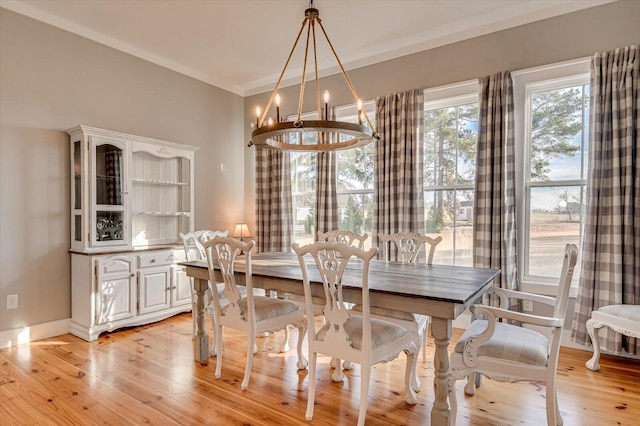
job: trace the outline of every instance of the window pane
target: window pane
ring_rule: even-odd
[[[473,264],[472,254],[473,240],[473,204],[474,190],[440,190],[438,191],[425,191],[425,224],[426,234],[432,237],[442,236],[443,240],[437,247],[434,257],[434,263],[469,266]]]
[[[531,133],[530,137],[531,151],[531,181],[538,181],[580,179],[584,178],[582,171],[583,154],[582,147],[588,131],[584,125],[588,111],[585,111],[586,105],[585,86],[574,86],[565,88],[536,92],[531,95]]]
[[[304,244],[313,242],[315,211],[316,160],[316,154],[311,152],[292,152],[290,157],[291,165],[293,215],[294,223],[294,241],[300,244]]]
[[[374,142],[367,145],[337,152],[338,164],[337,170],[338,176],[338,185],[337,189],[338,193],[349,190],[366,189],[373,189],[374,169],[373,154],[374,156]]]
[[[537,276],[559,278],[562,266],[565,245],[571,243],[579,245],[580,241],[581,222],[584,211],[584,192],[582,186],[557,186],[553,187],[532,188],[530,200],[529,247],[529,274]]]
[[[424,153],[425,165],[424,182],[425,186],[465,184],[473,182],[475,175],[475,157],[477,140],[478,120],[478,103],[429,110],[425,111],[425,146]]]
[[[460,104],[425,110],[424,184],[425,188],[425,232],[432,237],[441,236],[443,239],[436,249],[433,263],[472,266],[473,210],[473,188],[476,172],[476,164],[475,160],[478,132],[478,102]]]
[[[349,194],[342,194],[338,195],[339,215],[339,229],[351,231],[360,234],[368,233],[369,237],[365,242],[365,249],[371,248],[372,239],[373,213],[373,194],[369,193],[353,193]]]

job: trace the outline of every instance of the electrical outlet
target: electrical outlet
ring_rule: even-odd
[[[523,310],[526,312],[533,312],[534,308],[533,305],[533,301],[529,300],[524,300],[523,303]]]
[[[7,295],[6,309],[9,310],[18,308],[18,294],[14,294],[10,295]]]

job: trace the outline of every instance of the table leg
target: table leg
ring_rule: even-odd
[[[444,425],[448,426],[455,423],[455,419],[451,420],[448,401],[449,391],[449,362],[448,347],[452,332],[452,321],[447,319],[438,318],[432,317],[432,333],[436,347],[434,354],[434,368],[435,372],[434,381],[434,393],[435,399],[431,414],[431,425]]]
[[[194,357],[196,362],[208,362],[209,356],[209,336],[206,332],[206,325],[205,304],[206,292],[208,289],[208,280],[194,278],[194,288],[196,292],[196,311],[191,313],[196,317],[196,333],[194,341]]]

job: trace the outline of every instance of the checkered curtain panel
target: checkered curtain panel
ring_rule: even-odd
[[[480,105],[477,153],[474,210],[474,267],[499,268],[503,272],[493,285],[508,289],[517,289],[516,219],[515,188],[514,120],[513,85],[510,72],[502,72],[479,79],[480,91],[479,95]],[[496,303],[492,299],[489,303]]]
[[[376,99],[376,126],[381,138],[377,143],[374,164],[374,217],[372,241],[374,247],[378,245],[378,233],[388,234],[402,232],[410,232],[425,233],[424,214],[423,174],[424,162],[423,154],[424,144],[424,95],[422,89],[415,89],[407,92],[392,94]]]
[[[106,175],[111,179],[108,179],[106,188],[107,190],[107,200],[109,205],[122,205],[122,188],[121,184],[122,168],[122,151],[118,149],[111,151],[104,152],[105,159]]]
[[[256,230],[257,248],[260,252],[269,251],[289,252],[292,241],[293,231],[293,223],[290,164],[290,156],[289,152],[276,151],[264,148],[256,147]]]
[[[590,345],[590,339],[586,330],[586,322],[590,317],[592,311],[611,304],[625,304],[640,305],[640,45],[635,45],[602,53],[596,53],[591,61],[590,105],[589,166],[587,182],[586,216],[580,282],[572,328],[572,338],[578,343]],[[626,337],[605,327],[606,333],[601,332],[601,348],[612,353],[620,353],[623,349],[632,354],[640,354],[639,339]]]
[[[325,232],[338,229],[339,225],[338,220],[337,179],[337,154],[335,151],[317,152],[316,165],[316,175],[315,222],[315,228],[316,232],[313,238],[317,238],[317,232]],[[329,119],[335,120],[335,108],[329,109]],[[339,136],[334,133],[324,135],[331,139],[331,143]]]

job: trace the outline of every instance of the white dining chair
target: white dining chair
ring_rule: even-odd
[[[408,355],[405,374],[405,401],[411,404],[417,403],[417,397],[411,386],[410,379],[413,373],[412,369],[415,364],[413,360],[418,351],[410,331],[399,325],[387,321],[371,318],[370,311],[368,281],[370,260],[377,254],[377,247],[366,251],[340,243],[317,242],[301,247],[295,243],[291,246],[297,255],[302,272],[306,306],[310,310],[313,304],[310,281],[321,281],[326,302],[323,312],[325,323],[321,328],[317,329],[315,318],[307,315],[308,328],[309,384],[306,417],[309,422],[313,418],[316,388],[316,376],[317,354],[323,354],[336,358],[339,366],[340,359],[347,359],[361,365],[360,406],[357,425],[364,425],[368,403],[368,393],[373,365],[394,359],[403,351]],[[343,296],[342,281],[346,266],[352,258],[362,261],[361,283],[362,287],[361,295],[362,315],[354,315],[346,308]],[[335,381],[345,380],[341,369],[336,369],[331,377]],[[309,255],[314,261],[316,267],[308,267],[304,255]]]
[[[187,261],[202,260],[206,260],[204,249],[199,239],[210,240],[218,236],[225,237],[228,235],[228,231],[199,230],[192,232],[179,234],[183,244]],[[209,289],[205,295],[205,311],[209,313],[209,317],[211,322],[212,328],[215,332],[215,327],[213,307],[211,303],[213,299],[212,292],[213,286],[209,281]],[[191,277],[192,299],[193,337],[195,337],[197,330],[196,317],[194,313],[196,312],[196,304],[197,294],[194,287],[193,279]],[[214,343],[211,348],[210,353],[211,356],[216,356],[215,343],[215,335],[213,341]],[[224,286],[218,286],[217,290],[219,294]]]
[[[283,299],[254,295],[252,280],[252,252],[256,242],[252,240],[246,242],[230,237],[217,237],[209,241],[201,241],[206,255],[209,272],[210,282],[217,282],[217,273],[222,276],[224,283],[223,293],[228,302],[226,306],[222,306],[218,292],[213,292],[213,300],[216,328],[215,333],[217,353],[215,377],[220,379],[223,357],[223,329],[228,327],[247,334],[247,350],[244,376],[240,389],[246,390],[249,383],[256,343],[256,336],[266,331],[274,331],[285,329],[290,323],[298,329],[298,342],[297,346],[298,360],[297,365],[298,369],[305,369],[308,364],[302,352],[302,347],[306,332],[305,312],[292,302]],[[246,290],[244,296],[235,280],[236,260],[240,252],[245,252],[244,282]],[[286,342],[281,347],[282,352]]]
[[[350,246],[358,247],[360,249],[364,249],[364,245],[369,236],[368,233],[360,234],[346,230],[333,230],[324,232],[318,231],[317,233],[318,241],[341,243]],[[314,315],[322,315],[321,309],[324,304],[323,300],[314,299]],[[350,370],[353,369],[353,364],[348,360],[344,360],[341,367],[346,370]],[[330,368],[337,368],[340,366],[335,359],[332,359],[330,363]],[[348,304],[348,306],[352,306],[352,304]]]
[[[317,231],[318,241],[334,242],[346,244],[350,246],[355,246],[363,250],[365,242],[368,238],[368,233],[360,234],[351,231],[345,230],[330,230],[332,231],[323,232]]]
[[[414,264],[418,262],[424,249],[426,257],[426,264],[432,265],[436,247],[442,240],[441,236],[433,238],[423,234],[407,232],[403,233],[386,234],[380,233],[378,235],[379,243],[382,247],[382,257],[385,262],[396,261],[407,264]],[[430,316],[376,308],[371,313],[375,315],[381,315],[392,320],[398,320],[404,322],[409,321],[408,327],[415,332],[421,343],[422,361],[427,362],[427,356],[428,327],[430,320]]]
[[[488,291],[500,297],[500,307],[481,305],[473,305],[470,309],[476,318],[462,335],[456,345],[450,357],[450,372],[449,387],[452,419],[455,421],[457,410],[455,382],[478,372],[500,382],[532,381],[546,383],[546,403],[547,425],[554,426],[563,424],[558,405],[556,386],[556,374],[561,336],[564,324],[573,273],[577,258],[577,247],[569,243],[565,249],[564,259],[556,298],[534,294],[491,287]],[[519,299],[552,306],[553,310],[550,316],[521,313],[508,310],[509,299]],[[498,319],[512,320],[546,330],[546,334],[518,325],[498,321]],[[466,394],[473,395],[476,387],[475,380],[468,380],[464,389]]]
[[[418,261],[423,250],[429,247],[426,259],[427,264],[432,264],[436,246],[443,240],[441,236],[434,238],[418,233],[400,233],[388,234],[378,233],[378,239],[382,248],[381,252],[384,262],[395,261],[406,264],[414,264]],[[403,326],[412,332],[417,345],[422,353],[423,362],[427,361],[428,326],[431,318],[427,315],[416,314],[383,308],[371,307],[371,317],[384,319]],[[412,387],[418,392],[422,386],[417,374],[412,377]],[[359,312],[362,306],[355,304],[352,309]],[[417,363],[418,356],[414,359]]]

